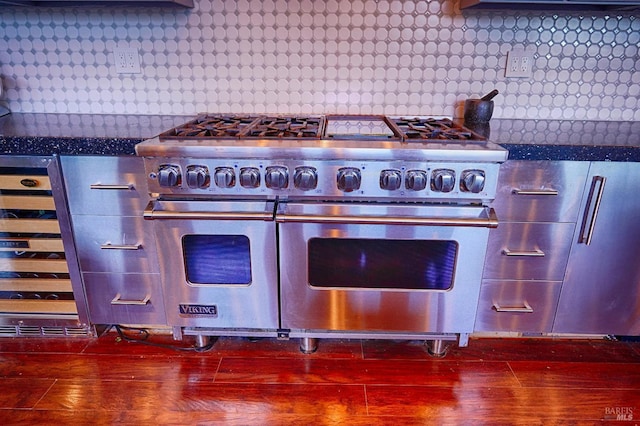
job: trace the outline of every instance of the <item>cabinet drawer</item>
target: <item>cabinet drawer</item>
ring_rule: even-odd
[[[561,288],[561,282],[537,281],[491,281],[485,280],[482,284],[475,326],[475,331],[551,332]]]
[[[75,156],[61,158],[69,204],[71,214],[101,215],[141,215],[150,198],[147,191],[144,168],[142,159],[137,157],[92,157]]]
[[[483,277],[487,279],[508,279],[529,280],[536,279],[540,280],[559,281],[563,280],[572,241],[573,233],[575,227],[574,223],[501,223],[496,229],[492,229],[489,234],[489,241]]]
[[[152,224],[140,217],[96,216],[89,216],[80,215],[72,216],[72,220],[81,270],[91,272],[118,272],[141,273],[158,272],[158,265]]]
[[[579,211],[582,192],[586,179],[590,162],[562,161],[508,161],[501,165],[499,182],[496,197],[492,205],[501,221],[575,222]]]
[[[83,273],[90,319],[93,324],[141,324],[162,325],[166,324],[163,299],[161,291],[160,278],[159,274],[122,274],[100,273]]]

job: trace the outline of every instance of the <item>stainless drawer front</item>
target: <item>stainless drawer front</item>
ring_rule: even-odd
[[[152,224],[142,218],[130,217],[104,216],[100,217],[90,216],[73,216],[73,224],[77,242],[80,263],[82,271],[99,272],[130,272],[135,273],[158,272],[158,265],[156,253],[155,240],[153,233]]]
[[[89,313],[92,323],[101,324],[147,324],[162,325],[166,324],[166,320],[159,274],[122,274],[100,273],[83,273],[89,308]]]
[[[143,163],[141,158],[133,157],[89,157],[76,156],[61,158],[71,214],[112,215],[141,215],[144,208],[150,199],[147,190]]]
[[[491,204],[501,221],[575,222],[579,211],[582,189],[584,187],[589,166],[589,162],[580,162],[564,161],[560,162],[540,161],[507,161],[501,166],[499,183],[495,201]]]
[[[475,327],[475,331],[488,331],[537,332],[551,332],[561,287],[561,282],[535,281],[485,281],[482,285]]]
[[[490,230],[489,241],[483,277],[487,279],[500,279],[541,280],[561,281],[563,278],[571,245],[572,237],[575,225],[571,223],[501,223],[497,229]]]

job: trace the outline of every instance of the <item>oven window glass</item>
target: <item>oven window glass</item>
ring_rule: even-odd
[[[457,241],[439,240],[408,240],[312,238],[308,243],[309,268],[308,273],[310,286],[329,288],[372,288],[438,290],[447,290],[453,286],[458,245]]]
[[[251,262],[249,237],[242,235],[185,235],[182,239],[186,276],[188,282],[195,284],[228,284],[246,285],[251,283]]]

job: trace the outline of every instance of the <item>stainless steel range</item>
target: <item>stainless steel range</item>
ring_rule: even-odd
[[[488,204],[495,196],[499,165],[507,157],[507,151],[448,119],[342,115],[312,116],[233,115],[205,115],[136,146],[137,155],[144,157],[149,190],[155,197],[145,212],[145,219],[153,220],[160,252],[167,316],[176,334],[302,337],[304,351],[314,350],[316,337],[418,338],[435,341],[433,352],[441,352],[442,341],[459,337],[463,346],[473,328],[489,228],[499,224]]]

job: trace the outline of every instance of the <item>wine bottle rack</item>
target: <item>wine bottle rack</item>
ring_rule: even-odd
[[[80,322],[64,245],[56,203],[49,174],[49,162],[37,162],[33,165],[5,166],[5,161],[0,160],[0,323],[3,327],[0,335],[21,334],[20,330],[29,329],[29,336],[34,334],[33,330],[48,330],[63,325],[61,329],[52,334],[66,334],[66,326],[70,325],[76,335],[78,329],[85,330],[84,325]]]

